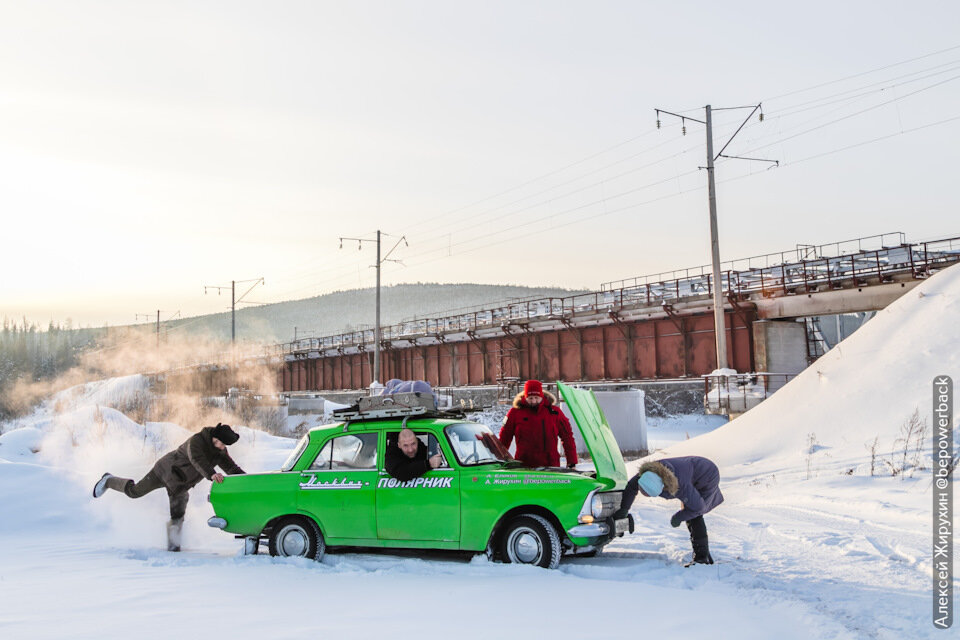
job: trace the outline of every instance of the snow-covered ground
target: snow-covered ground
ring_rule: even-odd
[[[726,502],[706,516],[716,565],[683,569],[681,560],[690,554],[686,531],[667,524],[677,503],[640,498],[633,509],[638,531],[611,544],[599,558],[565,559],[557,571],[503,565],[455,554],[330,553],[321,563],[241,555],[238,541],[206,526],[208,483],[194,489],[188,509],[183,553],[163,552],[166,497],[161,491],[134,502],[113,491],[94,501],[89,489],[104,470],[137,478],[162,454],[190,435],[182,426],[164,423],[140,425],[110,406],[124,406],[123,397],[145,391],[144,380],[137,376],[98,383],[58,395],[30,417],[3,425],[0,440],[0,638],[160,638],[211,635],[238,638],[299,638],[310,632],[336,637],[500,637],[637,636],[663,632],[677,638],[939,638],[931,622],[931,499],[929,430],[919,449],[908,445],[906,471],[892,478],[890,468],[903,466],[904,428],[916,409],[929,426],[932,379],[940,373],[960,377],[960,269],[941,272],[899,300],[757,408],[727,424],[713,416],[648,421],[653,457],[698,454],[719,463]],[[279,467],[294,441],[241,427],[241,440],[230,452],[248,472]]]
[[[667,449],[674,444],[691,439],[713,430],[728,422],[727,416],[696,414],[664,417],[647,417],[648,448],[652,452]]]

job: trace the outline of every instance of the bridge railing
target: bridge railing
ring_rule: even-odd
[[[736,273],[732,291],[738,294],[759,292],[766,295],[795,293],[801,287],[804,292],[818,287],[839,288],[845,283],[853,280],[855,284],[865,283],[869,278],[876,278],[881,282],[890,281],[895,274],[909,273],[916,277],[925,277],[938,268],[957,261],[960,257],[960,238],[950,238],[941,240],[861,252],[855,254],[811,260]]]
[[[736,272],[768,268],[784,264],[827,257],[833,257],[875,249],[880,250],[894,246],[906,245],[905,233],[901,232],[892,232],[819,245],[798,244],[795,249],[765,254],[721,262],[720,272]],[[712,265],[702,265],[697,267],[652,274],[604,283],[601,286],[601,291],[631,288],[671,281],[703,278],[712,276]]]

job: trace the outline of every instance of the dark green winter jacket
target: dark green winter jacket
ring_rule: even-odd
[[[214,446],[212,434],[214,427],[206,427],[188,439],[175,450],[168,453],[158,460],[153,469],[171,493],[178,493],[187,491],[204,479],[210,480],[218,467],[228,474],[241,474],[245,473],[232,459],[226,451],[221,451]]]

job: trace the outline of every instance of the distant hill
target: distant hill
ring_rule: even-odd
[[[296,337],[311,337],[341,333],[374,326],[375,317],[375,288],[336,292],[305,299],[241,309],[236,314],[238,340],[271,343],[292,341]],[[381,322],[384,326],[397,323],[407,319],[451,315],[471,309],[495,307],[508,301],[545,297],[562,297],[574,295],[583,291],[554,288],[536,288],[517,286],[418,283],[389,286],[381,288]],[[163,325],[169,330],[178,329],[186,333],[202,333],[229,339],[231,331],[230,311],[172,321]]]

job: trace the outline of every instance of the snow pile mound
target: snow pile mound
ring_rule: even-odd
[[[140,395],[148,402],[154,399],[144,376],[130,376],[82,385],[60,392],[31,415],[4,425],[4,433],[0,434],[0,485],[4,489],[0,507],[0,518],[5,530],[57,529],[71,531],[98,530],[107,541],[124,546],[157,546],[164,543],[163,524],[167,510],[167,495],[162,489],[136,501],[112,491],[95,501],[91,496],[92,486],[104,472],[138,480],[163,456],[195,433],[177,424],[161,422],[138,423],[110,404],[122,407]],[[241,439],[229,449],[232,457],[249,473],[279,468],[296,441],[234,424]],[[202,482],[191,492],[185,535],[216,548],[234,541],[204,525],[211,512],[206,500],[210,483]]]
[[[126,407],[132,407],[143,402],[150,392],[149,378],[140,374],[126,376],[101,380],[75,386],[52,395],[46,404],[51,408],[61,412],[83,407],[99,405],[122,409]]]
[[[957,329],[957,319],[960,315],[960,267],[955,266],[938,273],[884,309],[858,331],[822,357],[762,404],[717,430],[669,448],[667,455],[704,455],[716,461],[727,477],[777,473],[779,478],[805,478],[819,474],[870,475],[871,459],[876,475],[891,475],[893,468],[906,466],[909,474],[916,447],[929,454],[931,427],[929,419],[934,377],[960,372],[960,333]],[[901,463],[906,448],[908,465]],[[913,435],[908,433],[913,418]]]

